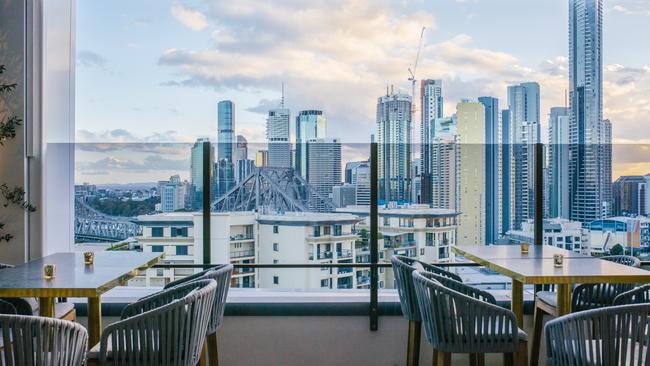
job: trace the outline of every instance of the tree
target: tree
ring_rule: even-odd
[[[615,244],[610,250],[610,255],[623,255],[625,252],[624,247],[620,244]]]
[[[4,183],[0,185],[0,196],[4,202],[0,202],[0,205],[5,208],[11,205],[16,205],[29,212],[33,212],[37,209],[25,200],[25,190],[21,187],[10,187]],[[17,128],[22,125],[22,120],[16,116],[0,117],[0,146],[4,145],[5,141],[15,138],[17,133]],[[0,94],[10,93],[16,88],[17,83],[10,83],[0,82]],[[13,235],[2,231],[5,225],[3,222],[0,222],[0,242],[4,241],[7,242],[13,238]],[[0,75],[4,73],[6,69],[4,65],[0,65]]]

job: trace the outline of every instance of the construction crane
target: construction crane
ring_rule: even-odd
[[[422,28],[415,60],[412,69],[410,66],[408,69],[409,75],[410,75],[408,79],[411,83],[412,89],[412,118],[414,118],[415,112],[415,89],[417,80],[416,79],[416,73],[419,60],[423,41],[425,31],[426,27],[424,25]]]

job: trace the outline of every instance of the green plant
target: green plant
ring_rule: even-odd
[[[22,124],[22,120],[16,116],[11,116],[0,120],[0,145],[3,145],[7,139],[12,139],[16,137],[16,128]],[[16,88],[17,84],[15,83],[10,84],[0,83],[0,94],[5,93],[11,92]],[[4,65],[0,65],[0,75],[4,73],[6,69]]]
[[[610,255],[623,255],[625,252],[624,247],[620,244],[615,244],[610,250]]]
[[[15,187],[11,188],[6,184],[0,184],[0,196],[4,201],[1,206],[5,208],[11,205],[16,205],[29,212],[33,212],[37,209],[25,199],[25,190],[21,187]],[[5,118],[0,119],[0,146],[4,144],[7,140],[15,138],[17,133],[17,128],[22,125],[22,120],[16,116],[10,116]],[[8,93],[13,91],[17,87],[17,83],[6,83],[0,82],[0,94]],[[6,223],[0,222],[0,242],[4,241],[7,242],[13,238],[13,235],[9,233],[2,233]],[[4,65],[0,65],[0,75],[4,73],[6,69]]]

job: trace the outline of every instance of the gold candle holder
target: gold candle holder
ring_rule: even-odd
[[[84,261],[85,265],[92,265],[94,262],[94,256],[95,258],[94,252],[84,252]]]
[[[520,246],[521,252],[523,254],[528,254],[529,252],[530,244],[526,242],[522,242]]]
[[[556,254],[553,256],[554,262],[554,266],[557,267],[562,267],[564,262],[564,256],[561,254]]]
[[[56,265],[52,264],[45,264],[43,267],[44,278],[47,280],[49,280],[55,278],[56,272]]]

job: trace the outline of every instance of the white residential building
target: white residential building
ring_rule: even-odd
[[[581,223],[562,218],[543,219],[543,232],[544,244],[589,255],[591,252],[591,244],[589,230],[583,228]],[[522,224],[522,230],[512,230],[507,232],[506,237],[511,243],[519,244],[523,242],[534,243],[534,220],[530,219]]]

